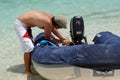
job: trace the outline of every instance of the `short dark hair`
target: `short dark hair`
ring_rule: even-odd
[[[52,18],[52,24],[53,26],[57,26],[57,24],[54,19],[55,19],[54,15]]]

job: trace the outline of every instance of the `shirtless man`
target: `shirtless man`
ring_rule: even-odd
[[[65,17],[63,16],[54,16],[50,14],[40,11],[34,10],[30,11],[29,11],[23,14],[17,18],[14,25],[15,25],[15,30],[18,36],[19,36],[20,42],[21,42],[24,54],[24,58],[25,66],[26,74],[29,75],[33,75],[33,73],[32,73],[30,68],[31,66],[31,53],[34,47],[34,41],[32,36],[31,29],[33,27],[37,27],[41,29],[45,29],[44,30],[45,37],[46,39],[58,44],[58,43],[62,43],[66,45],[69,45],[71,42],[63,37],[59,32],[57,29],[62,28],[66,28],[66,26],[67,22]],[[52,37],[51,38],[51,33],[53,33],[60,39],[56,39]]]

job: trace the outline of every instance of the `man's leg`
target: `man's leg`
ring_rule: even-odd
[[[32,75],[31,68],[31,53],[29,52],[27,53],[25,53],[24,56],[25,70],[25,71],[27,75]]]

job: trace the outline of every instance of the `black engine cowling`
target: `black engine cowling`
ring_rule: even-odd
[[[80,44],[87,43],[87,40],[85,36],[84,35],[84,22],[82,16],[75,16],[71,19],[70,26],[70,30],[72,42],[75,44]],[[84,40],[84,41],[83,42],[83,40]]]

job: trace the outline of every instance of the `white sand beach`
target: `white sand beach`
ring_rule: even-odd
[[[46,80],[44,79],[40,76],[39,75],[33,76],[28,76],[23,72],[25,71],[23,57],[23,53],[22,55],[20,51],[20,53],[17,53],[9,51],[8,52],[0,54],[0,80]],[[33,68],[31,69],[35,72]],[[16,48],[15,49],[19,49],[17,48]],[[2,48],[4,48],[3,46]],[[18,50],[14,50],[16,51]]]
[[[25,67],[24,69],[24,64],[17,64],[12,66],[8,66],[6,63],[6,66],[4,63],[1,63],[5,65],[1,65],[5,67],[1,67],[0,72],[0,80],[19,80],[17,79],[22,80],[46,80],[39,75],[31,76],[26,76],[28,75],[24,74],[24,71]]]

